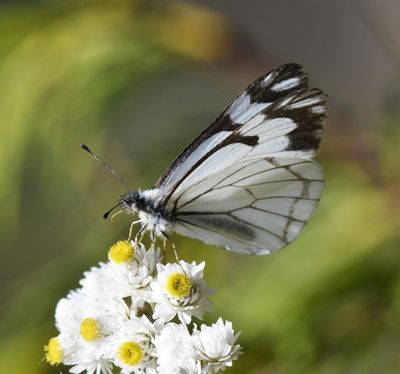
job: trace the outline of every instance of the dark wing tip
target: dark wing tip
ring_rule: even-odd
[[[301,65],[297,63],[286,63],[279,66],[279,67],[274,70],[281,73],[289,73],[296,74],[294,73],[301,74],[305,74],[303,69],[302,65]]]
[[[247,88],[245,92],[249,95],[252,103],[273,103],[294,92],[308,89],[308,77],[300,64],[292,63],[288,63],[282,65],[275,69],[263,75]]]
[[[315,89],[309,89],[293,94],[291,100],[285,103],[279,111],[281,114],[292,119],[298,126],[288,134],[289,140],[288,150],[317,151],[319,147],[322,135],[324,122],[327,116],[327,109],[326,104],[327,96],[322,90],[314,88]]]

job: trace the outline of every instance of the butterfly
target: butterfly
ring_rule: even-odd
[[[318,149],[326,116],[326,95],[319,89],[309,88],[307,76],[299,64],[285,64],[260,77],[229,105],[221,115],[180,153],[151,189],[143,191],[130,190],[121,199],[117,205],[127,212],[137,214],[141,228],[138,234],[150,229],[153,242],[156,237],[169,238],[170,231],[236,252],[260,255],[271,253],[285,247],[297,237],[312,214],[320,198],[324,182],[321,167],[312,160]]]

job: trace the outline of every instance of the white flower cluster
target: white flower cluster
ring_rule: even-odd
[[[45,347],[46,359],[52,365],[64,364],[70,366],[70,373],[112,373],[115,366],[121,369],[121,373],[166,374],[214,373],[225,369],[240,355],[240,347],[236,342],[239,333],[235,335],[231,322],[223,322],[221,318],[210,326],[203,324],[198,328],[192,321],[192,317],[202,320],[204,313],[212,310],[208,296],[211,292],[207,287],[203,278],[204,262],[198,265],[184,262],[162,264],[160,250],[151,246],[148,251],[143,245],[121,241],[111,247],[109,254],[109,261],[91,269],[80,282],[81,288],[70,292],[67,297],[60,300],[56,308],[55,319],[59,335],[50,339]]]

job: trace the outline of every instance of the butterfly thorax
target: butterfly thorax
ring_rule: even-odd
[[[165,206],[159,203],[158,194],[156,189],[141,191],[129,191],[126,195],[122,197],[121,202],[123,209],[128,213],[132,214],[137,213],[141,222],[142,226],[151,231],[156,235],[163,237],[170,230],[172,221],[172,215],[165,207]]]

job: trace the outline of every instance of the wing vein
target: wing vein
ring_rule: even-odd
[[[253,209],[271,214],[282,217],[289,219],[287,220],[292,220],[303,223],[306,223],[307,221],[302,220],[295,218],[291,215],[290,214],[293,213],[293,207],[295,202],[292,202],[291,207],[289,212],[289,215],[286,215],[281,213],[277,213],[269,210],[256,207],[252,205],[250,206],[252,210]],[[244,208],[240,208],[235,210],[240,210]],[[296,198],[295,200],[297,200]]]
[[[262,159],[257,159],[256,162],[264,160],[276,166],[272,168],[259,171],[255,173],[247,175],[231,184],[232,186],[244,188],[250,195],[254,197],[253,193],[245,188],[246,186],[238,186],[235,184],[243,180],[256,175],[269,172],[275,170],[280,169],[284,169],[289,171],[293,174],[292,170],[288,170],[287,166],[278,164],[270,158],[266,158]],[[252,164],[249,163],[229,174],[209,188],[202,193],[194,197],[183,204],[178,208],[180,209],[187,205],[191,203],[200,197],[214,190],[221,189],[230,185],[227,185],[216,187],[227,179],[243,170],[245,168]],[[184,194],[197,185],[205,181],[208,177],[205,177],[200,180],[194,184],[189,186],[179,195],[175,201],[174,206],[175,211],[177,207],[177,203]],[[303,164],[307,164],[309,161],[301,161],[290,165],[293,166]],[[284,180],[277,181],[271,181],[270,183],[286,181]],[[305,178],[300,177],[299,180],[305,180]]]
[[[257,186],[271,184],[285,182],[295,182],[299,181],[304,182],[323,182],[323,180],[315,179],[299,178],[297,179],[293,179],[287,180],[283,179],[283,180],[270,181],[257,183],[251,184],[246,185],[246,187]],[[242,186],[238,186],[234,184],[233,185],[233,186],[238,187],[244,187]]]

